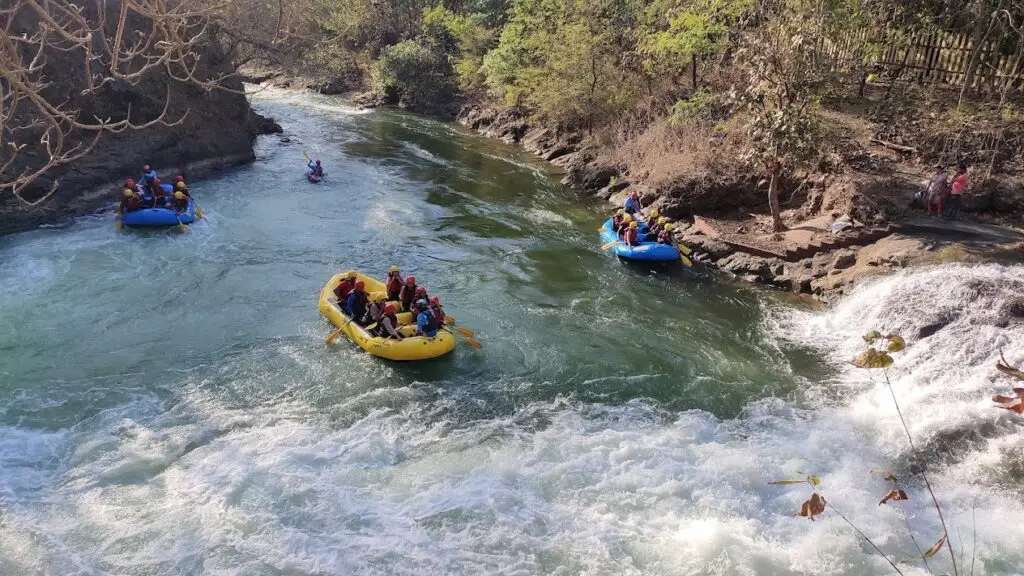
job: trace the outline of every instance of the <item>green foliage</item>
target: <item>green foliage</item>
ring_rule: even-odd
[[[424,11],[422,26],[422,36],[426,42],[448,59],[458,79],[459,87],[464,91],[474,91],[483,87],[485,77],[482,71],[484,55],[493,47],[495,38],[494,30],[487,28],[484,23],[486,18],[480,14],[461,15],[453,12],[441,4]]]
[[[381,94],[389,101],[414,109],[430,109],[434,106],[451,98],[452,92],[451,80],[452,74],[448,61],[434,50],[416,41],[407,40],[383,49],[379,58],[372,68],[372,86],[375,92]]]
[[[715,101],[714,97],[709,92],[701,90],[695,93],[685,100],[678,100],[673,106],[670,112],[668,120],[669,124],[675,126],[682,125],[706,111],[712,108]]]
[[[727,46],[731,28],[737,25],[741,17],[754,6],[754,0],[660,0],[650,4],[645,12],[646,29],[642,30],[641,50],[646,57],[644,61],[645,68],[651,73],[681,73],[684,68],[691,65],[693,58],[702,58],[723,52]]]

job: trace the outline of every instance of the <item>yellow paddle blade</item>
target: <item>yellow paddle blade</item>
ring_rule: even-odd
[[[115,228],[115,229],[119,231],[123,229],[123,224],[121,220],[120,219],[116,219],[114,224]]]
[[[196,208],[195,213],[197,217],[201,219],[205,219],[205,216],[201,208],[197,205]]]
[[[469,338],[464,338],[463,341],[468,345],[473,348],[478,349],[482,349],[482,346],[483,347],[481,343],[473,339]]]
[[[310,157],[307,151],[303,151],[303,155],[305,159],[310,160]]]
[[[610,248],[619,242],[620,241],[616,240],[606,244],[601,247],[602,250],[606,250]]]
[[[688,247],[682,244],[677,244],[677,247],[681,253],[688,256],[692,253],[692,250]]]
[[[456,320],[454,317],[450,316],[445,316],[445,322],[448,324],[453,324],[457,321]]]
[[[470,329],[462,327],[453,327],[453,331],[467,338],[475,338],[475,333]]]
[[[183,223],[179,222],[178,227],[178,228],[181,233],[185,233],[187,232],[187,228],[186,227]]]
[[[685,255],[681,255],[681,260],[684,265],[688,267],[692,267],[693,266],[693,262],[688,258]]]
[[[329,345],[333,344],[342,331],[343,327],[337,329],[328,336],[326,340],[326,344]]]

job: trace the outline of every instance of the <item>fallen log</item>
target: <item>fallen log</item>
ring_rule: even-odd
[[[916,148],[902,145],[874,138],[873,137],[870,141],[873,143],[901,152],[906,153],[916,154],[918,152]]]

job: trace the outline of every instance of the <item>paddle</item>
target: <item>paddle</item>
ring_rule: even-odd
[[[693,262],[686,256],[681,254],[680,257],[683,264],[687,267],[691,267],[693,266]]]
[[[478,349],[482,349],[482,344],[476,340],[472,338],[452,331],[448,327],[444,326],[442,329],[454,335],[461,336],[464,342],[471,347]]]
[[[454,327],[453,325],[453,330],[462,335],[469,338],[475,338],[475,332],[469,328],[459,327]],[[454,317],[446,315],[444,319],[446,324],[454,325],[456,323],[456,319]]]
[[[352,322],[353,322],[354,318],[351,318],[340,327],[329,335],[326,340],[326,344],[329,345],[333,344],[334,342],[341,333],[345,327]]]
[[[617,240],[615,240],[606,244],[601,247],[602,250],[606,250],[610,248],[614,245],[619,243],[621,241]]]
[[[182,233],[186,233],[187,229],[180,219],[180,217],[176,211],[175,215],[178,222],[178,227],[180,232]]]
[[[123,224],[119,215],[115,220],[115,224],[114,225],[116,230],[120,231],[123,230]]]

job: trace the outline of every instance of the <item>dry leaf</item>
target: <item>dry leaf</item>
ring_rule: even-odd
[[[863,336],[863,338],[867,344],[872,345],[876,341],[882,337],[880,333],[875,330],[873,330]]]
[[[879,505],[885,504],[889,501],[896,501],[907,500],[909,499],[906,493],[902,490],[890,490],[885,496],[879,503]]]
[[[795,479],[793,480],[784,480],[774,481],[767,483],[770,485],[783,485],[802,484],[808,481],[804,479]]]
[[[807,518],[813,521],[815,516],[824,512],[826,503],[826,499],[815,492],[811,496],[807,501],[803,502],[800,511],[797,515],[798,516]]]
[[[888,343],[887,348],[888,352],[893,353],[899,352],[905,349],[906,345],[905,341],[902,337],[898,335],[893,334],[886,336]]]
[[[852,361],[853,365],[860,368],[886,368],[892,365],[895,361],[886,352],[882,352],[874,348],[869,348]]]
[[[943,546],[946,540],[946,535],[943,535],[932,547],[925,551],[923,555],[923,559],[929,558],[935,555]]]
[[[992,396],[992,401],[997,403],[1004,404],[1008,404],[1017,401],[1017,397],[1004,396],[1000,395]]]
[[[1024,372],[1013,367],[1008,363],[1003,355],[1002,351],[1000,351],[1000,359],[997,363],[997,369],[1003,373],[1021,380],[1024,380]]]
[[[1009,405],[999,406],[999,408],[1002,408],[1023,416],[1024,416],[1024,402],[1019,402],[1015,404]]]

